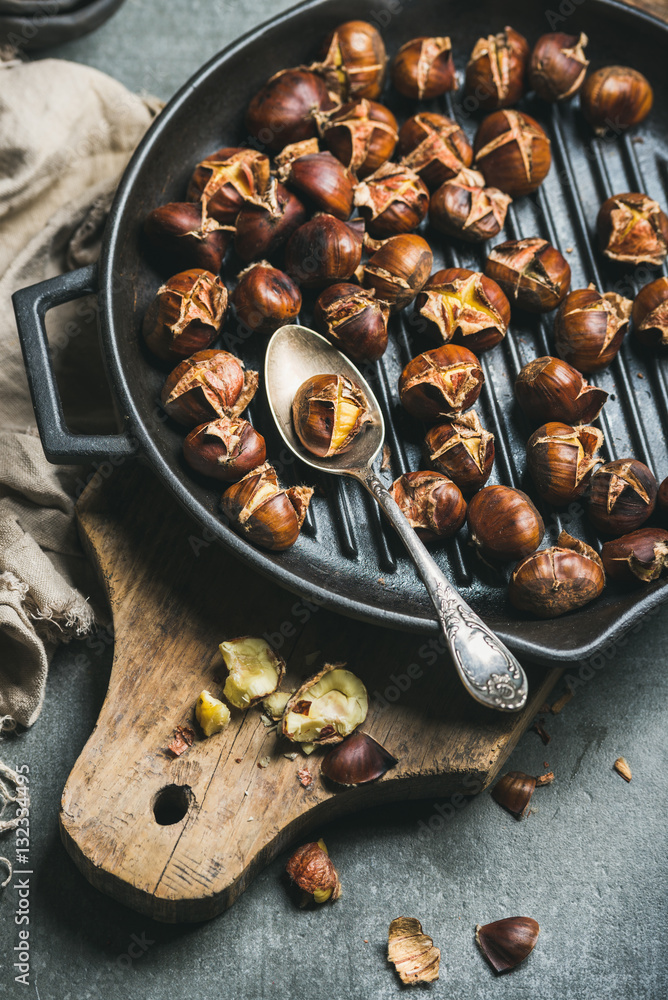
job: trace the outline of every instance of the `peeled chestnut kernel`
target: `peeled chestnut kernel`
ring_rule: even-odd
[[[529,51],[529,47],[525,38],[509,26],[495,35],[480,38],[476,43],[466,68],[465,89],[467,95],[476,99],[482,108],[493,110],[515,104],[523,96]]]
[[[349,170],[329,151],[320,151],[317,138],[286,146],[275,159],[278,180],[291,187],[317,210],[331,214],[340,219],[347,220],[352,212],[354,182]]]
[[[360,179],[374,172],[392,156],[398,140],[398,126],[395,116],[383,105],[363,98],[344,105],[330,113],[317,116],[319,133],[328,149]]]
[[[524,413],[532,422],[543,423],[550,421],[562,421],[569,424],[591,423],[599,414],[608,397],[606,391],[588,384],[580,372],[564,361],[547,356],[533,360],[522,368],[515,381],[515,395]]]
[[[209,737],[218,733],[228,726],[231,720],[231,715],[228,707],[221,701],[213,696],[208,690],[204,689],[198,697],[195,708],[196,719],[205,737]]]
[[[601,295],[591,283],[587,289],[576,290],[569,293],[561,304],[556,315],[554,329],[557,352],[560,357],[583,373],[597,372],[607,367],[615,359],[627,330],[633,302],[612,291]]]
[[[192,469],[208,477],[229,482],[237,481],[253,469],[264,463],[266,458],[265,440],[252,426],[247,420],[239,417],[223,417],[197,427],[190,432],[185,439],[183,447],[185,460]]]
[[[427,187],[415,171],[393,163],[385,163],[365,180],[359,183],[355,189],[354,201],[365,221],[372,236],[380,238],[408,232],[418,227],[426,215],[429,205],[429,193]]]
[[[402,916],[391,921],[388,934],[388,961],[393,964],[402,983],[408,985],[433,982],[439,979],[440,949],[434,946],[432,938],[424,933],[420,921],[416,919]]]
[[[510,579],[509,590],[510,601],[518,610],[530,612],[540,618],[553,618],[582,607],[602,594],[605,583],[605,575],[602,562],[595,550],[581,541],[562,531],[555,546],[535,552],[527,557],[516,566]]]
[[[280,326],[294,322],[298,316],[302,303],[301,292],[290,276],[265,261],[261,261],[251,265],[238,275],[238,283],[231,296],[231,300],[239,320],[247,327],[260,333],[272,333]]]
[[[482,242],[497,236],[504,226],[508,206],[512,200],[510,196],[495,188],[485,187],[485,179],[481,173],[464,168],[454,177],[446,181],[431,195],[429,209],[429,220],[432,226],[439,231],[472,243]]]
[[[585,56],[584,49],[588,43],[588,37],[583,33],[578,36],[557,32],[542,35],[535,44],[529,63],[528,76],[529,84],[542,99],[552,102],[565,100],[574,96],[583,84],[589,62]]]
[[[415,303],[415,311],[427,321],[429,332],[445,342],[452,341],[463,345],[475,352],[484,351],[498,344],[505,336],[510,319],[510,306],[505,295],[493,280],[480,273],[461,268],[450,268],[435,272],[417,297]]]
[[[425,447],[430,461],[436,470],[451,478],[465,496],[469,496],[483,486],[491,474],[495,452],[493,435],[483,428],[474,410],[459,415],[453,420],[437,424],[428,431],[425,438]]]
[[[219,649],[228,671],[223,692],[224,696],[230,704],[239,709],[246,709],[257,703],[277,690],[284,678],[286,666],[284,660],[269,644],[265,639],[248,636],[242,636],[219,643]]]
[[[497,973],[506,972],[514,968],[527,958],[536,944],[540,929],[538,923],[534,919],[522,916],[505,918],[482,926],[476,925],[476,941],[486,959]]]
[[[271,257],[307,219],[307,212],[300,200],[282,184],[274,180],[263,197],[245,205],[237,216],[234,246],[239,257],[246,263],[261,258]]]
[[[476,356],[466,348],[457,345],[447,344],[423,353],[412,359],[404,369],[399,381],[399,392],[401,403],[410,414],[418,419],[431,422],[457,414],[472,407],[479,395],[485,380],[480,364]]]
[[[327,80],[339,87],[343,99],[354,98],[376,98],[381,94],[387,60],[384,42],[377,28],[368,22],[359,20],[351,20],[340,25],[326,37],[320,53],[319,72],[324,73]]]
[[[583,494],[595,467],[603,461],[596,455],[604,440],[602,432],[596,427],[584,425],[573,426],[559,422],[548,422],[536,430],[527,442],[527,461],[528,469],[540,497],[546,502],[556,505],[563,505],[571,502]]]
[[[604,135],[608,128],[616,132],[642,122],[650,112],[653,101],[653,91],[647,79],[637,70],[620,66],[609,66],[598,70],[590,75],[585,81],[580,96],[581,109],[586,119],[599,135]]]
[[[341,891],[340,880],[328,853],[323,840],[317,842],[309,843],[297,849],[287,862],[286,871],[289,877],[301,891],[304,895],[303,905],[310,901],[322,904],[329,900],[333,901],[339,898]]]
[[[188,427],[194,427],[218,418],[239,416],[248,405],[257,390],[259,378],[257,371],[244,371],[241,361],[227,352],[218,350],[208,350],[198,352],[180,363],[167,378],[161,394],[162,405],[169,416]]]
[[[474,139],[475,166],[484,174],[487,185],[498,188],[514,198],[534,192],[543,182],[549,171],[551,164],[550,141],[542,127],[529,115],[516,111],[504,110],[495,112],[483,119]]]
[[[218,150],[197,165],[190,181],[187,192],[188,201],[201,201],[208,215],[223,225],[233,225],[240,210],[247,201],[264,194],[269,186],[270,176],[270,162],[267,156],[253,149],[232,147]]]
[[[338,743],[353,732],[366,718],[368,711],[368,696],[365,686],[355,674],[343,668],[344,664],[332,665],[327,664],[319,673],[309,679],[292,695],[285,708],[280,729],[281,734],[292,741],[314,743],[320,745]]]
[[[391,67],[391,80],[396,90],[404,96],[421,100],[430,100],[454,89],[457,82],[450,37],[419,37],[406,43],[398,50]]]
[[[192,269],[175,275],[160,287],[143,320],[142,333],[148,347],[160,360],[173,361],[188,357],[198,351],[207,348],[217,336],[224,321],[227,308],[227,290],[221,280],[211,272],[200,269]]]
[[[326,112],[336,106],[337,101],[333,100],[322,77],[305,69],[296,68],[283,70],[273,76],[258,92],[251,101],[246,112],[246,128],[251,135],[273,152],[278,152],[288,144],[311,138],[317,134],[314,113],[320,111]]]
[[[433,190],[450,178],[456,176],[463,167],[470,167],[473,159],[473,152],[465,134],[457,122],[447,116],[430,112],[421,112],[406,120],[399,132],[398,152],[402,165],[408,167],[418,173],[428,187]]]
[[[267,463],[245,475],[243,479],[229,487],[221,498],[221,510],[229,518],[232,527],[255,544],[272,551],[283,551],[295,543],[304,521],[313,492],[312,488],[299,486],[284,490],[279,486],[275,470]]]
[[[657,480],[647,466],[635,459],[620,459],[602,465],[591,475],[588,505],[588,516],[598,530],[609,535],[629,532],[640,527],[650,516],[656,507],[658,488]]]
[[[668,567],[668,531],[660,528],[642,528],[612,541],[605,542],[601,551],[601,557],[607,574],[612,580],[623,583],[652,582],[658,579]]]
[[[544,239],[533,237],[499,244],[491,250],[485,265],[485,274],[497,282],[511,301],[529,312],[540,313],[549,311],[557,307],[566,295],[570,287],[571,273],[570,267],[561,253]]]
[[[344,281],[352,277],[360,263],[362,250],[362,238],[354,228],[331,215],[319,214],[299,227],[291,236],[285,250],[285,267],[287,272],[305,288],[320,287],[331,282]]]
[[[325,778],[340,786],[353,786],[378,780],[399,761],[379,743],[368,734],[359,732],[353,734],[327,752],[321,763],[321,772]]]
[[[411,302],[429,278],[433,262],[433,254],[427,241],[415,234],[402,234],[388,239],[357,271],[357,278],[364,287],[375,291],[377,299],[387,302],[393,312],[399,311]]]
[[[466,515],[466,503],[459,488],[446,476],[438,472],[426,471],[418,471],[402,475],[390,486],[390,493],[422,541],[427,544],[447,539],[453,537],[462,526]]]
[[[603,203],[598,213],[596,227],[601,250],[609,259],[622,263],[638,264],[647,263],[660,266],[668,253],[668,218],[657,202],[642,193],[631,192],[614,195]]]
[[[357,285],[346,283],[331,285],[320,293],[314,308],[314,322],[317,328],[339,349],[355,360],[364,361],[378,360],[386,351],[388,340],[387,326],[390,312],[388,304],[377,299],[374,291],[361,288]]]
[[[468,503],[467,518],[471,543],[483,559],[503,561],[517,560],[535,551],[540,544],[544,535],[544,523],[535,506],[526,494],[510,487],[497,485],[483,487]]]
[[[325,374],[311,377],[300,386],[293,399],[292,411],[294,428],[303,446],[314,455],[323,458],[329,458],[349,451],[356,437],[371,420],[367,399],[361,389],[347,377],[341,375]]]
[[[661,277],[643,287],[634,300],[632,311],[633,326],[635,335],[642,344],[648,347],[668,347],[668,277]]]
[[[219,272],[234,230],[231,226],[223,226],[208,215],[203,203],[170,203],[156,208],[149,212],[144,222],[144,232],[156,249],[187,267],[198,267],[215,273]]]

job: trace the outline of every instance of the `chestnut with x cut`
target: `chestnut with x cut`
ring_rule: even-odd
[[[406,121],[400,128],[398,150],[402,164],[417,172],[431,190],[435,189],[445,181],[455,176],[464,168],[470,167],[473,159],[473,152],[465,134],[457,122],[447,116],[429,112],[421,112]]]
[[[599,242],[602,252],[613,261],[637,265],[643,263],[659,266],[663,263],[668,253],[668,218],[657,202],[651,199],[644,193],[631,192],[614,195],[604,202],[599,211],[596,225]]]
[[[331,112],[316,115],[319,133],[328,149],[360,179],[373,173],[393,155],[398,139],[398,124],[392,112],[382,104],[365,99],[350,102]]]
[[[474,409],[466,413],[460,414],[452,420],[437,424],[428,431],[425,438],[425,444],[428,460],[435,469],[453,480],[465,496],[469,496],[481,488],[490,477],[495,455],[494,436],[483,427]]]
[[[497,282],[511,301],[521,308],[533,313],[543,313],[556,308],[568,293],[571,277],[570,267],[561,253],[544,239],[535,237],[507,241],[494,247],[489,254],[485,266],[485,274]]]
[[[487,184],[500,189],[514,198],[534,192],[543,182],[549,171],[551,164],[550,141],[542,127],[529,115],[516,111],[505,110],[495,112],[484,119],[479,128],[474,141],[475,165],[484,174]]]
[[[504,226],[508,207],[512,200],[509,196],[497,188],[485,187],[485,177],[477,171],[463,168],[457,175],[445,181],[431,196],[429,210],[429,222],[437,230],[473,243],[482,242],[497,236]]]
[[[554,505],[566,505],[582,495],[587,487],[593,470],[604,460],[596,456],[604,441],[603,434],[598,428],[587,425],[573,426],[553,420],[545,424],[536,430],[527,443],[527,466],[537,491],[543,500]]]
[[[300,386],[293,399],[292,412],[294,428],[303,446],[313,454],[321,458],[327,458],[345,453],[350,450],[356,437],[371,420],[368,402],[362,390],[346,376],[330,374],[311,376]]]
[[[587,289],[581,289],[570,292],[561,304],[555,318],[555,342],[559,356],[582,372],[588,373],[602,370],[615,359],[627,330],[633,302],[614,292],[600,294],[592,283]]]
[[[429,331],[446,342],[453,341],[464,345],[475,352],[487,350],[503,340],[510,320],[510,306],[505,295],[496,282],[480,273],[461,268],[451,268],[435,272],[417,297],[415,304],[415,311],[427,321]]]
[[[478,398],[485,379],[480,363],[475,355],[465,347],[449,344],[424,352],[409,362],[402,373],[399,383],[400,402],[413,417],[430,422],[459,413],[470,408]]]
[[[529,46],[525,38],[511,27],[506,26],[504,31],[477,40],[466,68],[465,87],[466,93],[477,100],[481,108],[490,109],[502,108],[517,103],[524,93]]]
[[[652,514],[657,503],[658,484],[651,470],[641,462],[635,459],[621,459],[601,465],[591,476],[588,514],[593,524],[599,531],[609,534],[631,531],[640,527]]]

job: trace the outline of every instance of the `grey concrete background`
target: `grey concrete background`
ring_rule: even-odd
[[[557,776],[554,784],[536,792],[530,817],[518,823],[500,809],[486,792],[459,809],[447,801],[385,807],[329,825],[321,831],[339,870],[344,889],[342,901],[313,912],[296,910],[282,884],[283,855],[265,870],[229,912],[204,925],[173,927],[155,924],[100,895],[78,873],[60,845],[57,828],[59,797],[67,775],[93,726],[104,695],[111,662],[111,649],[99,656],[82,642],[60,650],[51,670],[43,715],[31,732],[2,739],[0,757],[11,765],[29,765],[32,799],[31,987],[14,983],[15,890],[0,891],[0,996],[61,1000],[184,997],[301,1000],[323,995],[339,1000],[383,1000],[401,995],[402,988],[385,959],[387,926],[399,914],[417,916],[442,951],[441,979],[428,990],[435,997],[573,1000],[663,1000],[668,994],[666,889],[668,872],[666,711],[668,619],[664,610],[620,643],[569,673],[553,697],[572,684],[576,695],[561,714],[545,721],[552,738],[547,748],[531,730],[523,738],[506,768],[541,774],[546,761]],[[202,62],[239,34],[290,4],[278,2],[270,10],[257,0],[213,2],[130,0],[98,33],[45,54],[82,61],[114,75],[130,87],[168,98]],[[538,945],[527,962],[508,976],[496,978],[474,946],[474,924],[517,914],[532,916],[542,925]],[[611,769],[619,754],[629,759],[634,778],[629,786]],[[13,853],[12,833],[0,841],[0,855]]]

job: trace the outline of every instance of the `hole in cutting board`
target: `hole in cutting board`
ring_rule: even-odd
[[[186,785],[171,784],[164,787],[156,794],[153,803],[154,816],[157,823],[164,826],[173,825],[181,821],[187,813],[193,798],[192,789]]]

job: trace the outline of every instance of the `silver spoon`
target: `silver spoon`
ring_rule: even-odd
[[[472,697],[486,706],[505,711],[518,711],[525,705],[528,692],[527,678],[519,662],[467,604],[441,571],[392,497],[371,466],[383,446],[385,432],[383,416],[372,390],[355,366],[323,337],[307,328],[295,324],[278,328],[268,344],[265,361],[265,383],[268,401],[279,431],[289,448],[307,465],[324,472],[350,476],[359,481],[377,501],[399,535],[428,591],[461,681]],[[297,390],[306,379],[319,374],[336,374],[346,376],[360,386],[368,399],[372,420],[355,440],[350,452],[327,459],[320,459],[304,448],[294,430],[292,419],[292,402]]]

